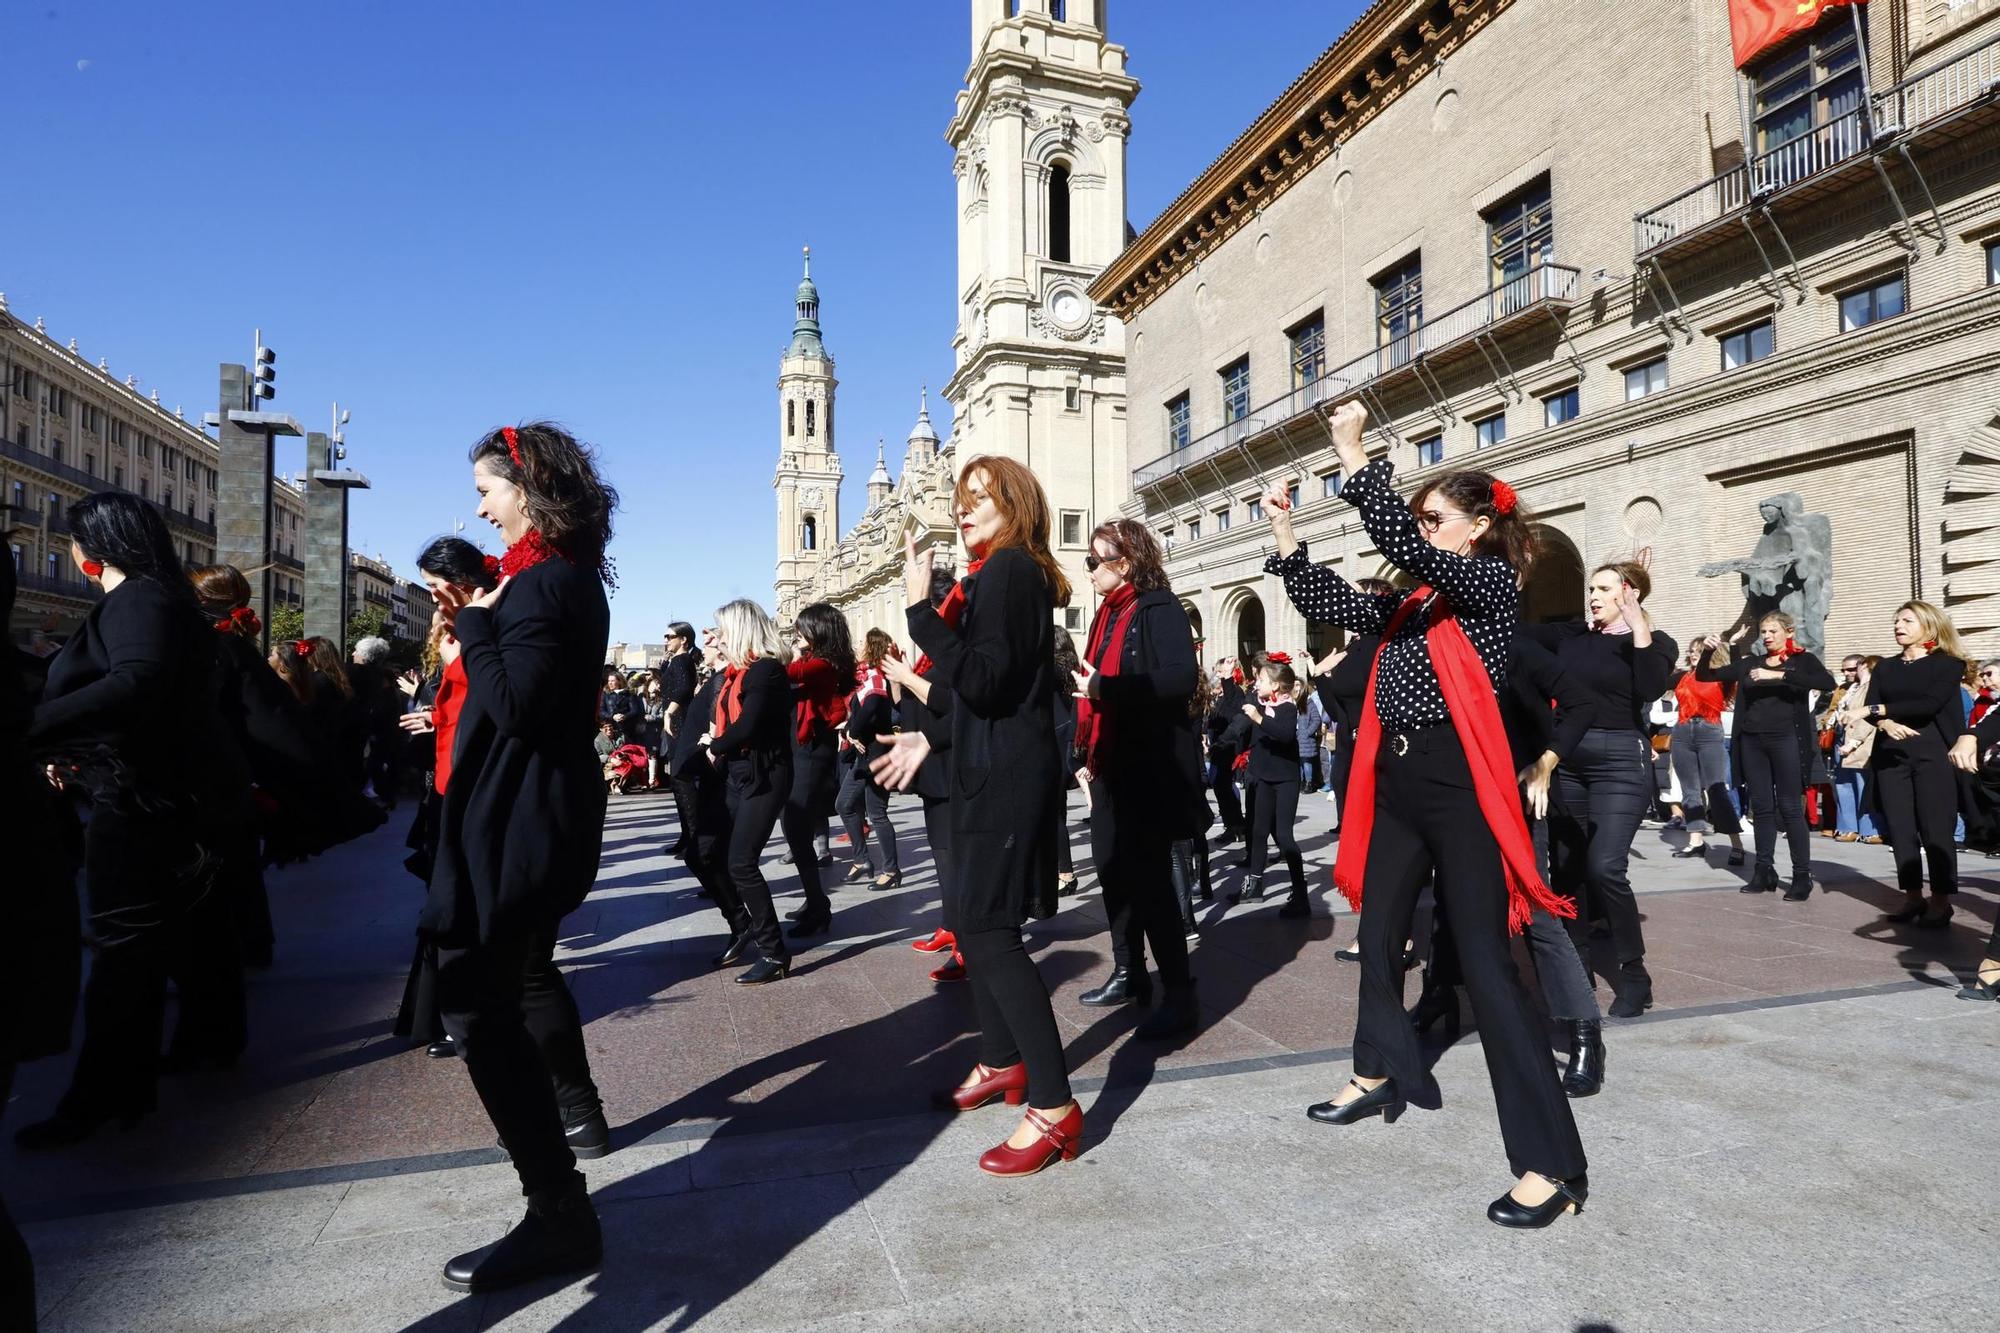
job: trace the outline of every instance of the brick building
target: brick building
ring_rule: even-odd
[[[1645,553],[1655,577],[1654,618],[1680,639],[1728,625],[1743,603],[1737,579],[1698,577],[1702,564],[1747,555],[1761,531],[1758,501],[1792,490],[1833,526],[1835,590],[1825,638],[1831,653],[1888,649],[1891,608],[1913,594],[1944,604],[1980,654],[2000,652],[2000,7],[1991,0],[1885,0],[1827,9],[1818,26],[1735,71],[1725,0],[1633,0],[1602,8],[1554,0],[1380,0],[1309,67],[1106,271],[1091,291],[1127,323],[1132,493],[1125,506],[1169,540],[1172,581],[1205,631],[1208,657],[1269,647],[1324,650],[1337,636],[1302,620],[1261,566],[1271,544],[1255,499],[1270,482],[1295,487],[1297,528],[1316,558],[1351,578],[1385,572],[1339,489],[1323,411],[1359,395],[1404,486],[1461,466],[1503,474],[1540,517],[1549,550],[1529,588],[1533,616],[1580,614],[1585,570],[1605,559]]]

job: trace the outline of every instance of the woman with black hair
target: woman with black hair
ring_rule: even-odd
[[[936,681],[950,690],[950,808],[953,868],[946,917],[963,955],[981,1026],[981,1060],[957,1088],[940,1096],[944,1104],[966,1111],[1000,1097],[1029,1104],[1014,1134],[981,1157],[980,1169],[998,1176],[1026,1175],[1078,1154],[1084,1114],[1071,1095],[1062,1040],[1046,986],[1023,945],[1022,921],[1055,914],[1053,829],[1048,819],[1061,781],[1049,698],[1054,684],[1053,609],[1069,600],[1069,584],[1049,550],[1051,519],[1046,497],[1033,473],[1013,459],[981,455],[966,462],[953,495],[961,536],[973,559],[965,579],[940,608],[929,603],[932,553],[907,542],[905,577],[910,635],[934,661]],[[873,769],[886,786],[907,790],[930,751],[922,732],[899,734]]]
[[[1293,832],[1302,782],[1296,694],[1298,679],[1283,654],[1273,654],[1262,664],[1251,686],[1251,697],[1240,710],[1248,724],[1246,786],[1252,794],[1246,803],[1250,819],[1247,869],[1236,900],[1255,904],[1265,898],[1263,883],[1270,843],[1275,842],[1290,875],[1290,891],[1279,915],[1295,919],[1310,916],[1303,857]]]
[[[81,499],[70,509],[71,558],[105,594],[52,661],[27,739],[39,761],[53,768],[64,792],[85,816],[84,881],[87,929],[94,957],[84,1000],[84,1037],[70,1086],[52,1117],[19,1130],[16,1141],[28,1149],[61,1146],[85,1138],[108,1119],[130,1123],[154,1109],[166,991],[170,974],[199,958],[193,972],[211,989],[233,986],[236,1021],[241,1019],[240,961],[233,980],[212,966],[219,945],[234,959],[235,928],[217,887],[227,832],[219,822],[242,811],[243,780],[214,739],[223,731],[217,708],[216,645],[158,510],[127,492],[104,492]],[[211,1016],[229,1009],[218,989],[210,1006]],[[242,1041],[235,1032],[215,1034],[214,1046]]]
[[[794,706],[784,658],[785,646],[774,622],[756,602],[739,598],[716,611],[715,642],[724,662],[707,733],[700,742],[724,777],[728,828],[725,856],[729,881],[741,903],[746,931],[737,935],[716,965],[732,965],[753,945],[761,957],[734,981],[742,985],[763,985],[788,977],[791,957],[761,865],[763,851],[794,790],[793,769]]]
[[[607,547],[618,494],[598,476],[592,452],[556,425],[540,422],[487,433],[469,452],[479,511],[507,543],[494,588],[475,593],[448,582],[438,588],[439,606],[458,644],[466,685],[440,808],[437,854],[421,925],[438,944],[438,994],[444,1022],[521,1181],[529,1208],[523,1221],[495,1244],[453,1258],[443,1278],[455,1290],[484,1291],[597,1265],[602,1235],[575,1157],[609,1151],[608,1129],[588,1064],[579,1014],[553,956],[561,919],[581,903],[598,870],[606,798],[592,747],[599,676],[608,640]]]
[[[836,808],[845,829],[854,858],[847,877],[850,882],[871,878],[876,891],[897,888],[901,880],[900,857],[886,792],[873,779],[866,765],[883,751],[880,736],[893,732],[900,688],[888,678],[883,666],[898,650],[885,630],[870,628],[865,637],[859,684],[848,699],[846,719],[841,736],[843,774]],[[869,842],[872,833],[874,851],[871,865]]]
[[[1127,518],[1102,523],[1092,534],[1085,564],[1100,600],[1074,680],[1078,697],[1077,742],[1092,789],[1092,859],[1109,921],[1114,965],[1106,984],[1078,997],[1081,1004],[1149,1003],[1152,988],[1146,965],[1146,943],[1150,941],[1164,991],[1161,1006],[1141,1021],[1134,1035],[1148,1041],[1179,1035],[1199,1025],[1199,1009],[1189,962],[1185,926],[1174,890],[1172,846],[1176,840],[1199,836],[1208,818],[1188,699],[1198,675],[1191,624],[1165,573],[1163,550],[1150,528]]]
[[[1359,911],[1362,980],[1352,1079],[1337,1096],[1307,1110],[1317,1122],[1345,1126],[1378,1114],[1393,1122],[1410,1102],[1435,1109],[1440,1096],[1402,1002],[1402,949],[1421,889],[1433,879],[1450,915],[1466,987],[1472,1000],[1516,1186],[1489,1205],[1488,1219],[1508,1227],[1544,1227],[1587,1198],[1586,1163],[1569,1104],[1554,1074],[1544,1033],[1513,962],[1509,936],[1524,927],[1535,906],[1566,916],[1575,910],[1541,883],[1495,692],[1507,684],[1509,653],[1520,619],[1520,585],[1534,554],[1533,526],[1508,484],[1482,471],[1453,471],[1427,483],[1407,505],[1391,489],[1392,464],[1370,459],[1362,442],[1367,412],[1352,401],[1335,408],[1329,424],[1347,480],[1340,497],[1357,509],[1376,549],[1419,585],[1408,595],[1368,596],[1310,558],[1292,531],[1287,493],[1279,486],[1263,501],[1278,547],[1266,570],[1283,576],[1288,596],[1306,618],[1382,635],[1363,706],[1335,874],[1336,885]]]
[[[834,811],[839,786],[838,755],[840,730],[847,718],[847,696],[858,684],[855,655],[846,619],[838,609],[823,601],[801,608],[792,630],[793,657],[786,667],[794,702],[792,746],[792,787],[780,821],[805,898],[805,904],[792,915],[791,937],[804,938],[830,930],[831,904],[822,882],[816,842]]]

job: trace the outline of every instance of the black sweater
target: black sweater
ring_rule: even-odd
[[[1668,636],[1654,629],[1648,647],[1637,650],[1632,635],[1593,632],[1576,623],[1538,627],[1538,633],[1558,639],[1553,646],[1559,665],[1578,686],[1596,696],[1599,705],[1592,726],[1597,729],[1628,730],[1643,736],[1648,731],[1647,710],[1667,689],[1679,654],[1676,643]]]
[[[1516,771],[1552,751],[1561,759],[1567,759],[1586,732],[1597,724],[1599,703],[1593,694],[1579,686],[1553,654],[1529,637],[1516,638],[1507,687],[1498,699]]]
[[[1252,781],[1271,784],[1300,782],[1301,757],[1297,736],[1297,706],[1286,700],[1272,710],[1260,708],[1261,718],[1249,725],[1249,758],[1245,776]]]
[[[1879,719],[1871,712],[1870,721],[1890,720],[1915,729],[1919,735],[1899,742],[1878,731],[1870,762],[1874,766],[1911,756],[1942,754],[1965,730],[1961,687],[1966,663],[1948,654],[1930,653],[1912,662],[1899,657],[1884,658],[1872,672],[1866,703],[1871,710],[1879,704],[1886,710]]]
[[[789,759],[793,730],[793,701],[790,681],[785,666],[774,658],[759,658],[745,668],[740,699],[741,711],[731,725],[715,734],[710,747],[712,756],[734,774],[744,770],[745,765],[767,769]]]
[[[1765,655],[1739,657],[1720,667],[1710,666],[1712,652],[1704,652],[1694,672],[1699,681],[1732,683],[1736,688],[1734,733],[1743,734],[1808,735],[1812,730],[1809,695],[1815,691],[1832,691],[1836,682],[1819,658],[1808,652],[1795,653],[1774,669]],[[1782,671],[1783,679],[1777,681],[1753,680],[1750,673],[1759,669]]]

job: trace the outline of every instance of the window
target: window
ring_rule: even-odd
[[[113,471],[113,484],[115,488],[123,490],[124,486],[124,468],[122,464],[114,464]]]
[[[816,403],[810,400],[805,403],[805,436],[812,439],[816,433]]]
[[[1720,338],[1722,370],[1729,371],[1772,355],[1774,340],[1774,324],[1768,320]]]
[[[1258,521],[1265,517],[1260,497],[1252,497],[1245,500],[1246,511],[1248,519],[1253,522]]]
[[[1065,0],[1050,0],[1049,10],[1051,18],[1058,23],[1066,22],[1066,7]]]
[[[1443,435],[1435,435],[1415,443],[1415,448],[1418,466],[1434,465],[1442,461],[1444,454]]]
[[[62,515],[62,498],[59,494],[51,492],[46,494],[46,512],[48,517],[53,520],[59,520]]]
[[[51,550],[46,557],[46,578],[52,582],[60,581],[61,568],[59,555]]]
[[[1071,174],[1068,165],[1057,163],[1050,168],[1048,183],[1048,258],[1055,263],[1067,263],[1071,261],[1071,202],[1070,192]]]
[[[1387,365],[1399,366],[1407,362],[1415,349],[1415,334],[1422,324],[1422,291],[1421,256],[1417,255],[1375,279],[1378,346],[1389,350]]]
[[[1293,389],[1317,382],[1325,372],[1325,329],[1323,312],[1318,312],[1288,331]]]
[[[88,475],[92,477],[97,477],[97,456],[93,453],[85,453],[85,470]]]
[[[1335,498],[1340,494],[1342,483],[1342,473],[1338,471],[1322,474],[1322,498]]]
[[[150,499],[150,479],[142,477],[139,483],[139,493],[142,499]]]
[[[1645,364],[1624,371],[1626,402],[1634,401],[1662,391],[1667,387],[1667,361],[1665,356]]]
[[[1170,449],[1178,449],[1188,444],[1191,437],[1191,402],[1189,394],[1183,393],[1166,403],[1167,421],[1167,435]]]
[[[1188,541],[1200,540],[1201,534],[1201,521],[1198,517],[1188,520],[1186,526]]]
[[[64,460],[64,442],[59,438],[52,438],[50,444],[50,457],[58,463]]]
[[[174,506],[174,494],[172,486],[164,486],[162,492],[162,503],[166,509],[171,510]]]
[[[1083,547],[1086,541],[1085,526],[1086,516],[1084,512],[1075,510],[1062,510],[1060,516],[1060,543],[1067,547]]]
[[[1073,606],[1063,608],[1063,621],[1065,629],[1074,632],[1083,630],[1083,615],[1082,608]]]
[[[816,518],[809,515],[803,520],[801,532],[801,549],[805,551],[816,551],[816,541],[817,529]]]
[[[1841,332],[1850,332],[1878,321],[1903,314],[1906,307],[1905,275],[1898,274],[1874,285],[1842,295],[1840,299]]]
[[[1163,550],[1171,552],[1175,543],[1175,529],[1170,526],[1161,529],[1158,534]]]
[[[1985,247],[1986,269],[1986,284],[1991,285],[2000,285],[2000,241],[1988,242]]]
[[[1831,9],[1811,35],[1747,69],[1751,90],[1756,160],[1752,167],[1754,188],[1778,188],[1859,152],[1867,143],[1867,127],[1861,109],[1863,86],[1861,53],[1856,41],[1854,14]]]
[[[1299,506],[1301,498],[1301,489],[1298,482],[1288,484],[1287,493],[1289,504],[1294,510]]]
[[[17,509],[26,509],[24,482],[17,480],[11,484],[11,506]]]
[[[1544,178],[1506,200],[1485,214],[1488,230],[1492,286],[1505,289],[1520,281],[1535,267],[1554,259],[1552,197],[1548,178]],[[1504,295],[1507,302],[1524,304],[1533,298],[1524,283],[1518,292],[1510,290]]]
[[[796,402],[788,400],[786,404],[786,438],[793,438],[796,433]]]
[[[1229,530],[1231,521],[1231,513],[1227,508],[1214,511],[1215,525],[1215,530],[1219,533]]]
[[[207,523],[212,526],[216,521],[216,510],[215,505],[209,504],[207,514]],[[290,553],[295,554],[295,543]]]
[[[1575,419],[1580,413],[1580,387],[1572,387],[1541,399],[1545,410],[1545,426],[1557,426]]]
[[[1067,384],[1064,391],[1065,409],[1074,412],[1080,410],[1080,387],[1075,384]]]
[[[1226,424],[1246,418],[1250,407],[1250,372],[1248,357],[1238,360],[1221,371],[1223,419]]]
[[[1506,437],[1506,418],[1503,412],[1474,422],[1477,449],[1485,449],[1502,443]]]

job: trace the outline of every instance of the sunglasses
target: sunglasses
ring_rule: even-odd
[[[1110,557],[1100,557],[1093,552],[1085,556],[1084,561],[1086,570],[1093,573],[1102,566],[1117,561],[1126,559],[1124,555],[1117,555]]]

